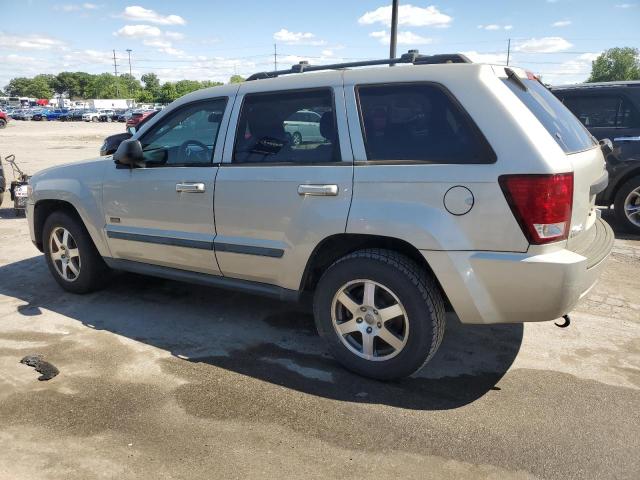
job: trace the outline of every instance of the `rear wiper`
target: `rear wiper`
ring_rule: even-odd
[[[525,84],[513,70],[507,67],[504,68],[505,72],[507,75],[508,79],[512,80],[516,85],[524,91],[527,92],[528,90]]]

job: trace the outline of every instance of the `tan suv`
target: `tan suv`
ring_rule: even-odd
[[[289,70],[257,74],[244,83],[199,90],[173,102],[109,157],[49,169],[33,176],[28,211],[32,240],[45,255],[54,279],[69,292],[83,293],[102,286],[111,268],[243,290],[295,301],[306,292],[313,294],[317,328],[337,359],[349,369],[380,380],[412,374],[436,353],[445,329],[445,308],[452,308],[462,322],[483,324],[551,320],[569,312],[596,281],[614,238],[594,207],[594,198],[608,183],[600,146],[578,121],[533,75],[517,69],[470,63],[463,55],[420,56],[414,51],[392,61],[409,65],[395,68],[358,68],[366,65],[389,64],[389,60],[316,67],[300,64]],[[319,137],[295,143],[288,128],[300,111],[317,113]]]

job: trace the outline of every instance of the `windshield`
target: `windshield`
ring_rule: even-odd
[[[521,83],[526,87],[526,91],[515,81],[508,78],[503,80],[510,89],[536,117],[563,150],[567,153],[573,153],[586,150],[597,144],[595,140],[579,120],[546,88],[538,80],[520,78]]]

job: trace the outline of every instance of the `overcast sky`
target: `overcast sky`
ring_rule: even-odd
[[[273,68],[274,42],[277,46],[279,68],[307,59],[313,64],[387,57],[391,1],[347,0],[291,0],[125,1],[62,2],[39,0],[0,0],[0,87],[13,77],[65,71],[113,72],[113,48],[121,72],[128,72],[129,67],[126,49],[131,49],[132,71],[137,77],[146,72],[155,72],[163,80],[193,79],[227,81],[235,72],[242,75]],[[507,40],[511,37],[511,63],[542,74],[545,82],[557,84],[584,81],[589,74],[591,62],[602,50],[617,46],[640,46],[640,0],[547,0],[475,1],[470,0],[400,1],[398,53],[417,47],[421,53],[463,52],[477,62],[506,63]]]

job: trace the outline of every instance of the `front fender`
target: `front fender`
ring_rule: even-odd
[[[102,182],[105,166],[109,163],[102,160],[88,163],[74,164],[46,170],[37,174],[32,178],[33,200],[36,209],[39,203],[49,200],[61,201],[69,204],[77,211],[101,256],[111,256],[103,233],[104,219],[102,204]]]

